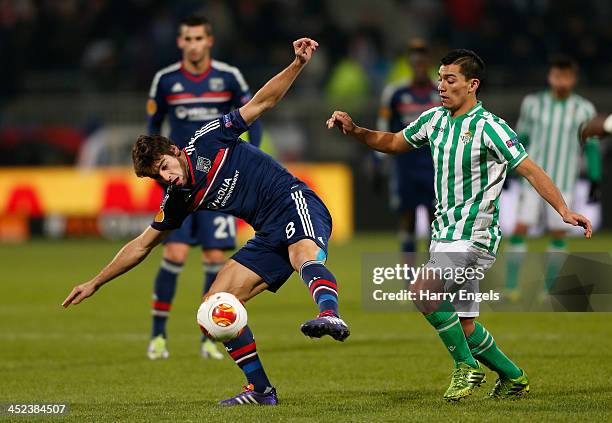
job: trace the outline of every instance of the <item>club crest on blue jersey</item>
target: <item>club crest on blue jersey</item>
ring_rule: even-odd
[[[229,128],[233,126],[231,119],[229,116],[230,115],[224,115],[223,118],[224,126],[227,128]]]
[[[178,106],[175,110],[175,114],[178,119],[185,119],[188,115],[188,110],[186,107],[182,106]]]
[[[210,171],[211,167],[211,163],[210,159],[200,156],[198,156],[197,159],[196,168],[197,170],[202,172],[207,173]]]
[[[210,78],[209,83],[209,87],[211,91],[223,91],[225,87],[224,79],[222,78]]]

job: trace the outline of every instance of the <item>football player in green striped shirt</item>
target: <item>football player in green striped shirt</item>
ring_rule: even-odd
[[[528,157],[515,132],[501,119],[484,109],[477,97],[484,71],[484,62],[474,52],[467,50],[452,50],[441,60],[438,88],[442,105],[424,112],[404,129],[396,133],[376,131],[357,126],[346,112],[335,111],[327,122],[328,128],[337,127],[344,135],[350,135],[372,149],[386,153],[399,153],[426,146],[432,150],[435,176],[436,207],[432,230],[429,267],[437,262],[464,269],[479,267],[484,271],[493,264],[501,238],[498,203],[501,190],[508,170],[514,169],[531,183],[541,196],[552,205],[567,224],[584,226],[586,238],[591,236],[591,225],[588,219],[571,211],[567,206],[559,190],[545,172]],[[517,397],[529,391],[529,382],[524,371],[504,354],[486,328],[475,320],[479,313],[478,303],[474,301],[442,300],[416,303],[429,323],[435,328],[455,362],[451,383],[444,396],[448,400],[457,400],[467,396],[484,381],[485,374],[479,362],[498,373],[499,378],[490,395],[496,398]],[[460,289],[473,293],[478,292],[478,278],[447,280],[424,279],[423,272],[413,285],[413,292],[444,284],[444,293],[456,292]]]
[[[578,140],[578,130],[581,124],[595,116],[595,109],[592,103],[573,92],[577,80],[578,66],[571,58],[559,56],[551,60],[548,75],[549,89],[526,96],[522,103],[517,129],[519,139],[526,148],[532,160],[543,168],[560,190],[567,204],[571,206],[574,188],[576,183],[581,150]],[[521,264],[527,251],[525,240],[529,229],[539,222],[541,212],[545,212],[545,222],[551,238],[548,250],[549,254],[546,266],[544,286],[544,293],[549,292],[564,261],[566,249],[565,237],[567,226],[552,208],[547,206],[532,187],[523,180],[517,212],[518,221],[507,249],[507,261],[506,294],[510,299],[517,300],[520,296],[518,281]],[[594,139],[589,139],[583,147],[587,164],[587,173],[593,187],[598,185],[601,175],[601,162],[598,142]]]

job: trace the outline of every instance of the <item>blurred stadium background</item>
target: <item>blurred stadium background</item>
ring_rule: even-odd
[[[385,184],[376,186],[366,149],[323,128],[326,117],[337,107],[350,111],[363,126],[374,127],[381,91],[387,82],[411,75],[406,56],[408,40],[418,35],[430,43],[434,60],[450,48],[468,47],[479,52],[488,64],[488,79],[481,97],[488,109],[515,125],[523,95],[545,87],[548,57],[559,51],[573,56],[582,66],[577,92],[592,101],[599,111],[612,111],[612,2],[605,0],[558,1],[548,0],[307,0],[209,0],[0,0],[0,261],[4,269],[0,277],[0,401],[70,402],[74,421],[190,421],[219,416],[245,420],[240,411],[222,412],[210,407],[215,400],[234,393],[242,378],[230,362],[203,364],[198,356],[194,310],[201,283],[200,265],[193,251],[171,321],[173,360],[154,364],[145,359],[149,320],[150,284],[158,264],[155,257],[84,307],[64,314],[58,305],[72,286],[92,276],[125,240],[148,225],[162,195],[155,186],[132,176],[129,151],[137,135],[145,132],[147,91],[156,70],[180,59],[175,43],[177,21],[188,13],[201,12],[213,22],[216,41],[212,57],[240,67],[253,92],[291,60],[290,41],[305,34],[321,42],[315,58],[280,105],[263,118],[268,150],[321,193],[334,212],[335,232],[330,264],[341,282],[344,315],[352,325],[354,336],[344,345],[305,340],[297,329],[299,324],[314,311],[298,281],[289,282],[278,297],[264,295],[248,306],[260,349],[287,407],[284,412],[256,411],[253,418],[284,418],[296,421],[339,420],[474,418],[464,410],[440,407],[439,397],[448,378],[447,359],[432,330],[416,314],[366,313],[360,307],[359,261],[361,252],[396,251],[396,218],[389,208]],[[525,361],[536,387],[532,402],[509,405],[497,420],[603,421],[609,418],[610,332],[606,314],[507,315],[497,313],[487,317],[499,341]],[[605,230],[612,228],[611,154],[603,147],[602,205],[583,205]],[[591,244],[577,238],[568,244],[573,251],[608,251],[611,236],[599,233]],[[504,231],[512,229],[515,190],[509,189],[502,200]],[[469,407],[482,419],[491,420],[498,407],[479,397]],[[330,377],[323,380],[307,368],[315,363]],[[303,408],[304,395],[312,395],[312,408]],[[533,245],[542,252],[546,243],[536,240]],[[424,379],[423,368],[433,369]]]
[[[362,147],[323,128],[329,112],[339,107],[352,113],[359,123],[373,128],[382,88],[390,81],[411,75],[406,56],[408,40],[418,35],[430,43],[434,61],[450,48],[469,47],[480,53],[488,64],[488,77],[482,99],[488,108],[514,125],[523,95],[545,87],[547,59],[559,51],[575,57],[582,67],[577,91],[595,104],[598,110],[612,111],[612,47],[612,4],[604,0],[568,1],[532,0],[322,1],[153,1],[4,0],[0,2],[0,43],[3,61],[0,73],[0,239],[26,239],[31,235],[125,237],[139,232],[156,206],[160,193],[150,192],[127,174],[90,173],[99,166],[130,166],[129,151],[136,135],[145,131],[147,91],[155,71],[181,58],[175,44],[178,18],[199,11],[213,21],[215,37],[214,58],[239,66],[254,92],[290,59],[290,41],[305,34],[321,42],[317,56],[280,106],[264,117],[267,149],[284,163],[342,163],[353,177],[339,181],[314,167],[300,175],[311,182],[315,173],[332,192],[351,191],[343,210],[334,217],[346,220],[347,230],[394,230],[396,217],[389,211],[386,185],[374,186],[368,167],[369,153]],[[603,226],[611,227],[612,196],[609,183],[610,155],[604,153]],[[502,207],[504,230],[512,228],[513,207]],[[58,174],[57,165],[79,169],[78,174],[66,169]],[[599,221],[598,207],[590,215]]]

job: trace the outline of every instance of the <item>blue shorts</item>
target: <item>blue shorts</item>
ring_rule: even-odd
[[[289,259],[288,246],[303,239],[311,239],[322,249],[319,259],[324,261],[327,257],[327,249],[332,227],[332,220],[328,210],[320,198],[305,185],[301,185],[295,189],[287,192],[286,199],[279,204],[279,211],[270,222],[264,225],[232,258],[261,277],[265,283],[269,285],[268,290],[275,292],[284,284],[294,271]]]
[[[183,222],[180,228],[175,229],[163,242],[164,244],[173,242],[178,243],[188,244],[192,246],[199,245],[204,249],[216,249],[229,250],[235,248],[236,225],[234,217],[223,213],[213,211],[203,210],[190,214]]]
[[[412,151],[398,155],[394,157],[393,171],[390,182],[390,204],[392,209],[399,213],[414,209],[420,205],[433,209],[435,196],[434,181],[434,171],[430,151],[426,146],[415,151]]]

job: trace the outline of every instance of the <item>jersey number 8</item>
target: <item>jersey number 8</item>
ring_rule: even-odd
[[[287,239],[290,239],[295,233],[295,231],[294,222],[289,222],[286,227],[286,231]]]

